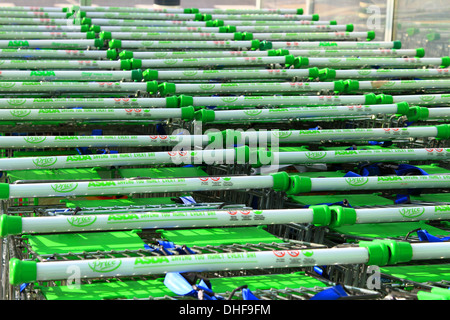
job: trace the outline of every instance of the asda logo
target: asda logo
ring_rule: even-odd
[[[62,113],[57,109],[41,109],[37,112],[40,114],[49,114]]]
[[[335,151],[335,156],[342,156],[353,155],[357,154],[357,152],[353,150],[346,150],[342,151]]]
[[[425,211],[425,208],[416,208],[412,207],[412,208],[405,207],[405,208],[400,209],[399,212],[403,217],[409,218],[413,218],[421,216]]]
[[[380,176],[382,177],[378,177],[378,181],[385,182],[389,182],[400,181],[404,180],[400,177],[396,176]]]
[[[119,268],[122,262],[121,260],[117,259],[106,259],[104,260],[96,260],[88,263],[89,268],[90,267],[92,271],[100,273],[105,273],[114,271]]]
[[[37,158],[32,160],[34,164],[38,167],[48,167],[53,165],[57,162],[57,158],[55,157],[40,157],[42,158]]]
[[[55,192],[60,193],[66,193],[74,191],[78,186],[78,183],[58,183],[56,184],[52,184],[51,187]]]
[[[307,152],[305,153],[306,157],[312,160],[318,160],[324,158],[326,156],[326,152],[322,151],[317,151],[319,152]]]
[[[31,71],[30,76],[42,76],[46,77],[51,76],[56,76],[54,71]]]
[[[27,109],[18,109],[16,110],[11,110],[10,113],[13,117],[22,118],[28,116],[31,112],[31,110]]]
[[[151,257],[146,257],[136,258],[135,261],[135,265],[140,265],[140,264],[144,265],[151,264],[170,263],[169,259],[167,257],[163,256],[149,256]]]
[[[87,216],[72,216],[67,218],[68,223],[73,226],[76,227],[86,227],[91,225],[97,220],[97,216],[93,216],[89,215]]]
[[[348,185],[355,186],[360,186],[365,185],[368,181],[369,180],[368,177],[349,177],[345,178],[345,180]]]
[[[12,106],[18,106],[23,105],[26,101],[26,99],[9,99],[5,101],[8,102],[6,103]]]
[[[96,181],[94,182],[89,182],[88,187],[103,187],[116,186],[116,183],[112,181]]]
[[[37,144],[41,143],[46,140],[46,137],[44,136],[29,136],[24,138],[25,142],[33,144]]]
[[[435,208],[435,212],[446,213],[450,213],[450,205],[445,205],[443,206],[436,206]]]
[[[108,217],[108,221],[114,220],[115,221],[132,220],[134,219],[139,220],[139,216],[136,214],[120,214],[118,215],[111,215]]]
[[[82,161],[87,160],[92,160],[91,156],[87,155],[77,155],[75,156],[68,156],[66,160],[66,162]]]
[[[338,46],[336,42],[320,42],[319,45],[319,47],[336,47]]]
[[[11,40],[10,42],[9,40],[8,47],[18,47],[27,46],[28,48],[29,44],[27,40]]]

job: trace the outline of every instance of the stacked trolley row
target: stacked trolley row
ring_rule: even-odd
[[[169,9],[165,12],[133,8],[77,7],[68,9],[18,7],[2,13],[2,48],[0,115],[4,130],[0,140],[3,156],[0,161],[4,182],[0,186],[4,206],[1,219],[2,253],[2,298],[11,299],[324,299],[346,298],[387,299],[399,296],[406,299],[448,299],[448,279],[440,270],[448,269],[448,187],[450,183],[448,172],[448,75],[449,57],[426,57],[423,49],[401,49],[401,42],[374,42],[374,32],[355,32],[352,25],[340,25],[333,21],[320,21],[318,15],[304,15],[302,11],[226,11],[203,9]],[[436,270],[434,280],[398,275],[397,270],[421,270]],[[381,267],[381,274],[372,285],[369,275]]]

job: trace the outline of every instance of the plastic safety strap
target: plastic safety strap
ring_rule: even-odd
[[[380,176],[394,174],[398,176],[415,175],[429,175],[426,171],[415,166],[406,164],[395,165],[379,163],[374,164],[366,165],[361,166],[359,170],[360,170],[361,174],[356,173],[352,171],[346,173],[345,177],[371,176]]]
[[[313,296],[310,300],[336,300],[342,297],[347,297],[348,295],[340,284],[335,286],[324,290],[320,292]]]
[[[257,298],[248,288],[244,288],[243,290],[242,288],[242,294],[243,300],[261,300]]]
[[[212,291],[212,287],[210,282],[205,278],[201,277],[196,274],[188,273],[183,274],[175,272],[168,272],[165,277],[164,283],[168,289],[177,294],[183,296],[191,296],[199,299],[200,300],[223,300],[223,297],[217,295]],[[197,282],[200,278],[200,280],[197,284]]]
[[[442,237],[442,238],[435,236],[431,235],[427,230],[422,229],[417,231],[417,235],[418,235],[420,241],[431,242],[443,242],[448,241],[450,240],[450,236],[448,237]]]

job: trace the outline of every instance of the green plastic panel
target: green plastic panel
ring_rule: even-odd
[[[255,244],[262,243],[283,243],[283,241],[274,236],[260,227],[241,227],[237,228],[211,228],[197,229],[175,230],[162,230],[161,232],[163,237],[167,240],[179,245],[184,245],[191,246],[196,245],[200,246],[213,245],[211,246],[234,244],[242,244],[251,243]]]
[[[48,287],[40,287],[40,290],[47,300],[91,300],[114,299],[144,299],[150,297],[176,296],[175,294],[164,285],[163,278],[152,280],[122,281],[111,280],[109,283],[99,281],[95,283],[82,285],[78,288],[70,288],[66,286]],[[228,277],[210,279],[214,292],[221,293],[230,292],[240,286],[246,284],[250,290],[267,290],[272,288],[277,289],[306,287],[304,288],[327,287],[324,283],[311,277],[307,276],[300,272],[290,274],[276,274],[256,276]]]
[[[426,264],[422,265],[395,266],[381,267],[380,272],[399,278],[417,282],[438,282],[443,280],[450,281],[450,264],[443,264],[433,265]]]
[[[102,178],[96,170],[92,168],[81,168],[77,169],[49,169],[27,170],[18,170],[6,171],[10,182],[14,182],[18,180],[84,180],[96,180]]]
[[[360,206],[383,205],[392,205],[393,201],[375,194],[357,194],[351,195],[344,194],[342,195],[321,195],[299,196],[290,196],[291,201],[302,204],[307,205],[314,205],[322,203],[333,203],[342,201],[345,199],[347,199],[351,206]]]
[[[61,254],[70,252],[75,253],[80,253],[84,251],[98,251],[123,250],[127,249],[132,250],[144,249],[144,243],[140,237],[133,231],[105,232],[81,233],[53,234],[45,235],[38,235],[26,236],[32,249],[39,255],[48,255],[57,253]]]
[[[197,177],[201,177],[208,176],[206,172],[199,167],[178,167],[172,168],[123,168],[118,170],[119,175],[124,178],[143,177],[158,179],[165,178],[174,178],[178,177],[180,178]]]
[[[450,232],[429,225],[424,221],[417,222],[405,222],[387,223],[365,224],[357,224],[348,226],[344,226],[333,229],[333,230],[342,234],[361,237],[378,238],[392,238],[405,237],[410,231],[421,228],[426,230],[432,235],[440,237],[445,236],[449,236]]]
[[[450,193],[437,193],[435,194],[429,194],[411,195],[410,198],[411,200],[427,202],[449,202],[450,204]]]
[[[153,198],[147,198],[125,199],[115,199],[95,200],[73,199],[62,199],[61,202],[64,202],[68,208],[74,208],[78,207],[85,208],[108,207],[121,206],[135,206],[152,205],[175,204],[171,197],[155,197]]]

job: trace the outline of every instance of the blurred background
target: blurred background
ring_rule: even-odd
[[[404,48],[413,48],[422,47],[426,49],[427,56],[449,56],[450,32],[450,0],[126,0],[28,0],[16,0],[11,2],[0,2],[0,6],[50,6],[67,7],[73,5],[114,6],[152,7],[156,4],[175,4],[179,3],[179,7],[186,8],[303,8],[306,14],[319,14],[322,20],[335,20],[340,24],[346,24],[353,23],[356,31],[376,30],[376,40],[381,41],[401,40]]]

